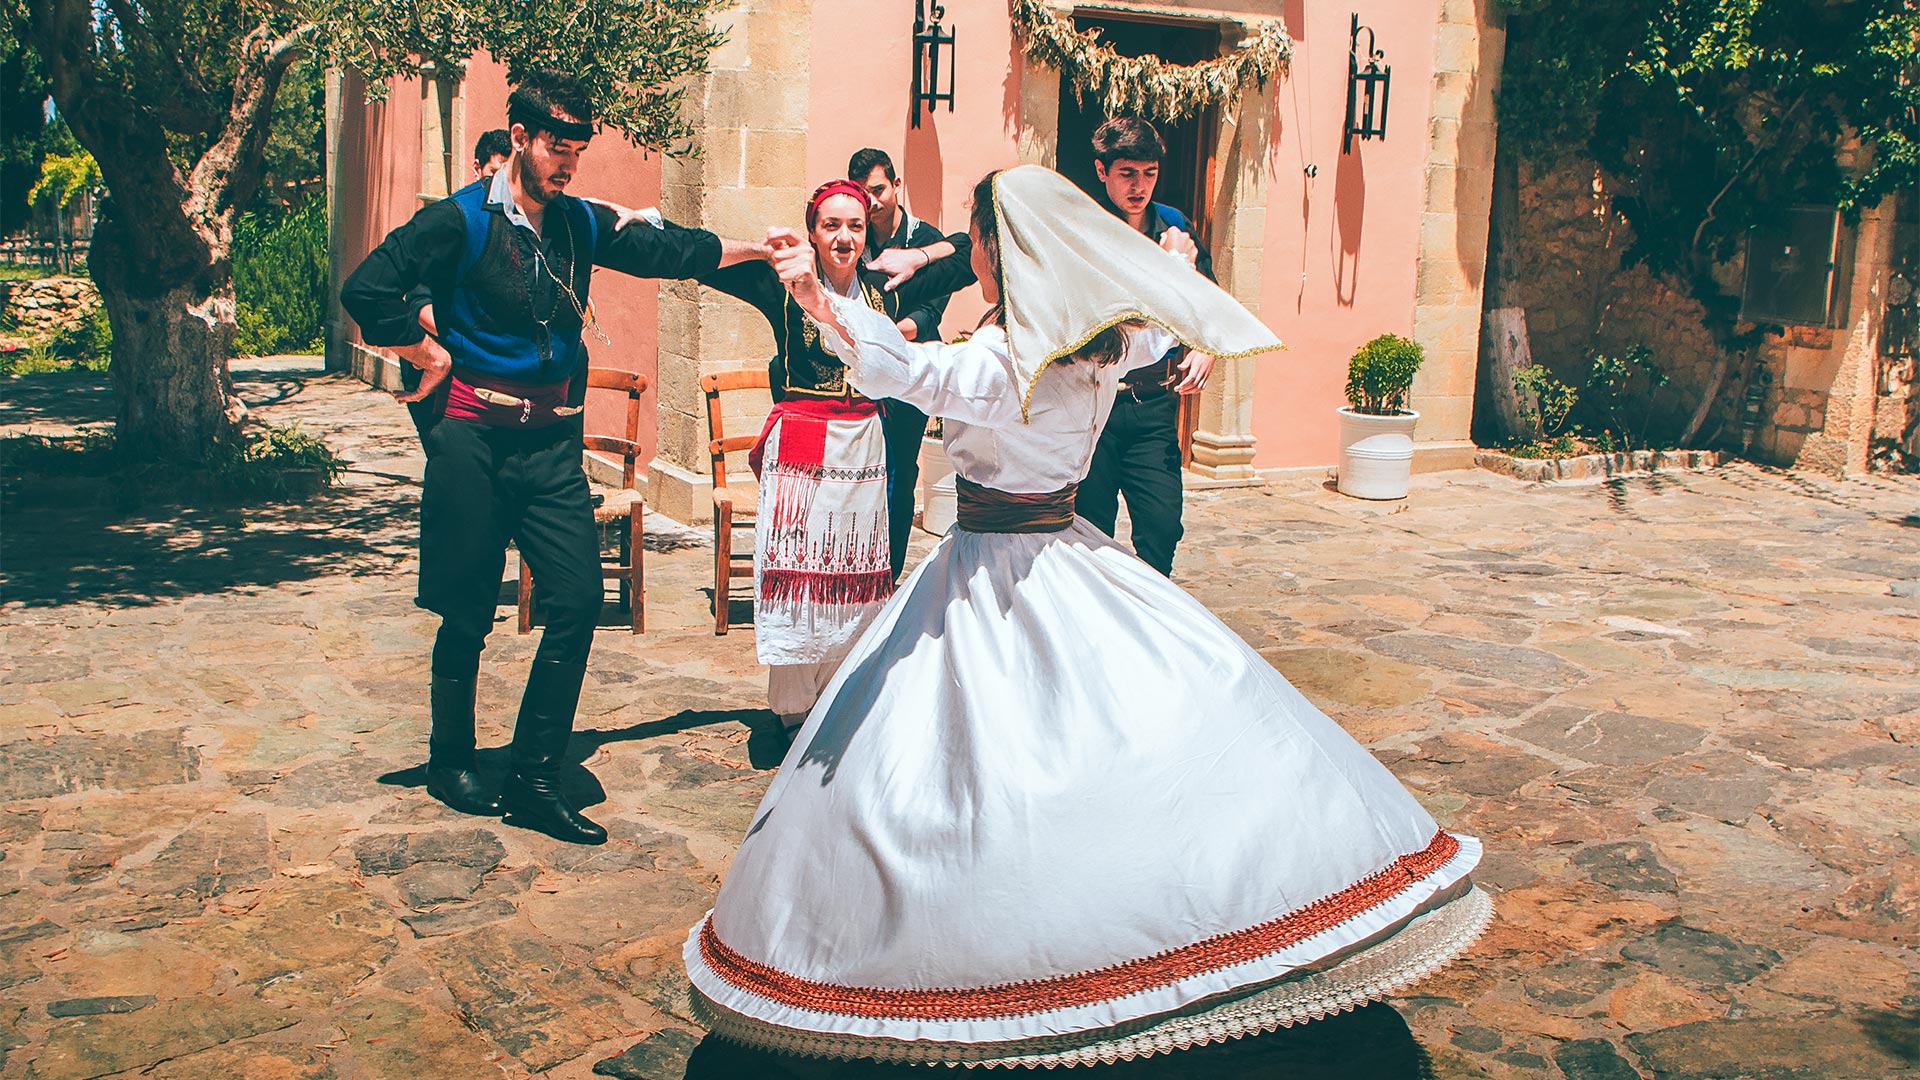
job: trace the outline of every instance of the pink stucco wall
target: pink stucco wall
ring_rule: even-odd
[[[1412,328],[1438,15],[1437,0],[1361,0],[1355,7],[1304,4],[1287,12],[1296,50],[1291,72],[1278,86],[1274,99],[1261,316],[1290,345],[1290,351],[1257,361],[1253,420],[1258,468],[1329,464],[1337,457],[1337,408],[1343,404],[1347,359],[1359,345],[1384,331],[1407,335]],[[1392,71],[1387,139],[1355,142],[1352,154],[1341,155],[1351,15],[1357,11],[1363,24],[1374,28]],[[1317,165],[1317,177],[1305,176],[1306,165]]]
[[[970,189],[987,171],[1019,164],[1015,139],[1021,62],[1003,0],[955,0],[947,4],[946,26],[957,33],[956,102],[922,113],[920,128],[912,128],[910,103],[912,6],[876,6],[869,0],[814,0],[807,169],[813,184],[843,175],[852,152],[869,145],[888,152],[906,183],[906,203],[914,215],[950,233],[966,229]],[[986,308],[975,288],[952,299],[942,329],[948,336],[972,328]]]
[[[345,267],[352,268],[391,230],[420,209],[422,96],[417,81],[400,82],[385,102],[358,110],[359,84],[349,79],[344,88],[350,106],[342,110],[342,180],[336,194],[345,228]],[[657,371],[657,285],[602,269],[595,274],[591,292],[596,316],[613,344],[610,349],[589,336],[587,343],[593,365],[640,372],[653,380]],[[569,190],[637,207],[656,205],[660,196],[659,156],[642,154],[610,130],[594,140]],[[459,166],[465,171],[474,142],[485,129],[506,126],[507,85],[503,66],[479,56],[469,66],[461,88],[464,122],[457,144]],[[618,435],[624,425],[625,401],[597,392],[589,398],[588,431]],[[650,456],[655,443],[654,393],[651,389],[642,404],[639,440]]]
[[[1259,468],[1331,463],[1347,358],[1363,341],[1385,331],[1407,334],[1412,328],[1439,0],[1363,0],[1358,8],[1244,0],[1245,14],[1269,18],[1279,6],[1297,43],[1292,71],[1272,86],[1261,315],[1290,345],[1292,351],[1256,362],[1253,417]],[[813,0],[806,170],[810,185],[840,175],[851,152],[868,144],[889,151],[902,171],[910,210],[951,232],[965,227],[970,186],[987,170],[1016,165],[1022,62],[1002,0],[951,0],[946,23],[959,34],[956,107],[924,114],[918,130],[909,121],[911,10],[859,0]],[[420,94],[405,83],[382,106],[344,110],[345,177],[365,176],[340,187],[349,267],[389,229],[419,209]],[[595,306],[614,348],[588,341],[596,363],[657,375],[656,286],[603,271],[594,281]],[[1389,137],[1340,153],[1351,11],[1375,28],[1393,70]],[[660,163],[607,132],[592,147],[573,190],[645,207],[659,201]],[[466,82],[462,157],[480,131],[503,123],[506,88],[501,67],[483,59],[472,63]],[[975,289],[953,298],[944,328],[948,335],[971,327],[984,308]],[[617,415],[612,402],[596,402],[588,416],[592,431],[612,431]],[[653,447],[655,410],[650,399],[643,409],[642,445]],[[785,224],[799,225],[802,208],[795,204]]]

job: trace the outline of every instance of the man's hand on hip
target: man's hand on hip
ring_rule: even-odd
[[[423,337],[421,341],[413,345],[396,347],[392,350],[398,358],[424,372],[419,385],[411,391],[396,391],[393,395],[398,402],[407,403],[423,400],[439,389],[449,376],[452,364],[450,354],[434,337]]]

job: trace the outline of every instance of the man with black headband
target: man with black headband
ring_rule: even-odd
[[[583,330],[607,342],[592,318],[587,289],[596,264],[640,277],[690,278],[739,261],[767,258],[766,245],[722,239],[704,230],[680,228],[618,230],[613,211],[574,199],[565,191],[594,132],[591,96],[567,73],[542,71],[523,79],[508,100],[512,157],[500,172],[424,209],[387,236],[344,284],[341,299],[369,345],[388,347],[423,374],[416,387],[395,396],[405,403],[441,398],[438,420],[423,435],[428,461],[423,484],[419,604],[442,617],[432,657],[428,791],[466,813],[495,814],[574,843],[603,843],[607,832],[572,808],[557,788],[602,595],[598,537],[582,462]],[[474,770],[475,690],[479,657],[492,624],[508,541],[515,543],[539,586],[548,621],[526,684],[512,743],[510,776],[496,796]]]

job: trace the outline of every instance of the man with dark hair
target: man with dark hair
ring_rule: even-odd
[[[607,341],[591,317],[588,288],[596,264],[640,277],[692,277],[730,263],[769,256],[767,248],[684,228],[618,230],[613,212],[565,194],[594,131],[593,101],[575,78],[544,70],[522,80],[508,99],[512,154],[505,169],[423,209],[386,237],[344,284],[340,299],[370,345],[387,347],[424,374],[417,388],[395,395],[402,402],[426,401],[445,384],[437,420],[424,433],[419,605],[441,616],[431,666],[428,792],[459,811],[481,814],[506,812],[511,820],[573,843],[603,843],[607,832],[569,805],[558,787],[602,594],[598,537],[582,461],[582,409],[587,361],[583,330]],[[510,776],[496,797],[475,772],[475,684],[481,650],[492,623],[509,540],[517,545],[541,592],[548,621],[529,674],[510,750]]]
[[[847,177],[866,190],[872,201],[866,244],[867,267],[877,269],[887,265],[878,261],[885,251],[913,252],[889,258],[911,259],[915,268],[933,260],[928,247],[948,239],[934,225],[916,219],[899,204],[904,181],[898,178],[892,161],[885,151],[869,147],[857,151],[849,161]],[[883,431],[886,440],[890,560],[894,577],[901,575],[911,534],[915,495],[919,477],[918,455],[928,418],[924,413],[903,401],[881,402]],[[908,341],[940,341],[940,325],[951,294],[936,292],[896,321]]]
[[[1156,364],[1136,370],[1122,379],[1111,416],[1098,442],[1088,477],[1079,484],[1075,511],[1111,536],[1116,530],[1120,495],[1126,497],[1134,548],[1141,559],[1170,577],[1177,544],[1183,534],[1183,498],[1178,425],[1180,396],[1200,392],[1211,370],[1213,357],[1175,347]],[[1213,276],[1210,255],[1191,238],[1192,225],[1181,211],[1151,200],[1166,147],[1150,122],[1121,116],[1104,122],[1092,137],[1097,176],[1104,188],[1100,202],[1134,228],[1189,262],[1210,280]]]
[[[473,158],[473,172],[476,179],[489,180],[506,165],[512,153],[512,144],[507,129],[489,129],[476,141]]]

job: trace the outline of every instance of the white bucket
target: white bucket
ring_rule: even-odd
[[[1348,406],[1338,409],[1340,420],[1340,451],[1337,476],[1337,489],[1341,494],[1369,500],[1392,500],[1406,498],[1409,488],[1413,447],[1412,437],[1419,413],[1410,411],[1391,416],[1376,416],[1357,413]]]

